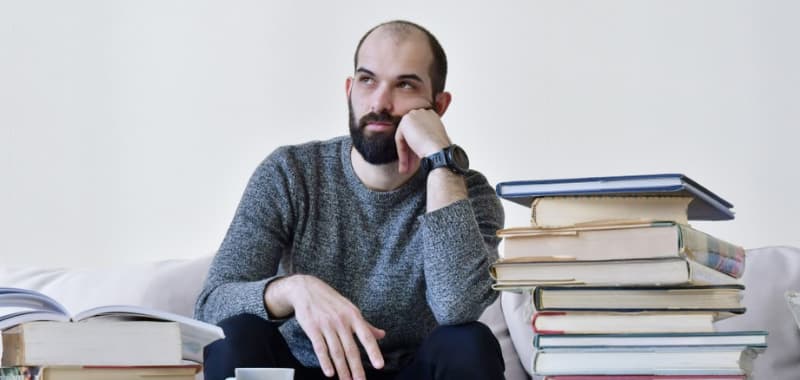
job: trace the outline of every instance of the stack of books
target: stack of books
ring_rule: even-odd
[[[745,288],[740,280],[745,264],[745,249],[690,227],[689,220],[729,220],[734,218],[731,204],[681,173],[652,175],[507,182],[498,184],[497,192],[500,197],[531,207],[531,225],[497,231],[503,239],[502,258],[491,266],[496,290],[529,291],[533,307],[531,321],[534,337],[533,372],[551,380],[634,379],[746,379],[751,370],[753,359],[766,348],[766,333],[762,331],[716,332],[713,321],[745,313],[741,300]]]
[[[98,307],[72,315],[57,301],[41,293],[25,289],[0,287],[0,329],[2,337],[0,360],[0,380],[34,379],[57,380],[126,380],[156,378],[163,380],[193,380],[201,368],[203,348],[208,344],[225,336],[219,327],[175,314],[137,306],[118,305]]]

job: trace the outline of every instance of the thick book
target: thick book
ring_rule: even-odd
[[[510,259],[530,257],[557,257],[584,260],[640,259],[664,257],[686,257],[706,266],[738,278],[743,275],[745,264],[745,249],[710,235],[689,226],[668,222],[638,224],[618,224],[551,229],[520,227],[498,230],[497,236],[503,238],[503,246],[502,255],[504,259]]]
[[[617,260],[577,260],[548,257],[538,258],[501,259],[490,266],[491,274],[495,281],[493,287],[497,290],[506,290],[523,289],[547,285],[662,285],[695,284],[740,284],[739,280],[689,259],[677,257]]]
[[[665,195],[674,196],[687,196],[692,198],[687,211],[688,220],[730,220],[734,218],[733,205],[721,197],[707,189],[683,174],[652,174],[650,175],[635,175],[560,179],[515,181],[501,182],[496,187],[496,191],[499,197],[530,207],[535,198],[547,196],[584,196],[589,195],[622,196]]]
[[[53,321],[25,322],[2,332],[2,355],[0,362],[3,366],[64,366],[94,364],[101,365],[180,365],[182,356],[180,329],[177,323],[172,322],[130,321],[91,321],[76,323]]]
[[[556,376],[548,376],[544,377],[544,380],[746,380],[746,375],[558,375]]]
[[[738,347],[743,346],[762,349],[766,349],[767,344],[766,339],[767,333],[763,331],[735,331],[733,332],[680,333],[616,334],[573,334],[551,335],[535,335],[534,340],[534,347],[544,350],[558,348],[568,349],[599,348],[655,347],[683,347],[734,346]]]
[[[724,312],[738,314],[746,312],[742,302],[743,285],[733,285],[656,286],[612,287],[580,286],[544,286],[535,288],[532,293],[533,305],[537,311],[660,311],[666,312],[686,311]]]
[[[26,367],[10,367],[0,368],[0,380],[149,380],[195,380],[195,376],[202,369],[201,365],[184,363],[179,365],[153,366],[57,366],[40,367],[36,366]]]
[[[752,371],[754,360],[763,349],[745,346],[695,346],[693,347],[642,347],[603,349],[552,349],[535,351],[532,361],[533,372],[538,375],[676,375],[682,374],[749,375]]]
[[[590,334],[613,333],[648,333],[671,332],[675,333],[714,332],[714,321],[733,316],[729,313],[673,311],[667,312],[642,312],[588,311],[538,311],[533,313],[531,323],[534,334]]]
[[[672,221],[681,224],[688,224],[688,207],[692,199],[691,197],[655,196],[557,196],[553,197],[539,197],[534,199],[531,205],[531,226],[545,228],[556,228],[585,225],[636,222]]]
[[[5,330],[13,326],[32,321],[51,321],[74,322],[92,319],[135,320],[167,321],[178,323],[181,335],[183,359],[199,362],[203,362],[203,348],[214,341],[224,338],[224,333],[220,327],[184,316],[164,311],[139,306],[127,305],[110,305],[97,307],[72,314],[60,303],[42,293],[26,289],[4,287],[0,287],[0,330]]]

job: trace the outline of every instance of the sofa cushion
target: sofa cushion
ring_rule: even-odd
[[[721,331],[744,330],[768,330],[767,350],[754,361],[753,379],[790,380],[800,379],[800,331],[783,296],[787,290],[800,290],[800,249],[788,247],[767,247],[747,251],[747,259],[743,279],[746,287],[743,302],[747,309],[746,314],[717,322],[716,327]]]
[[[194,304],[205,279],[212,256],[200,258],[185,260],[166,260],[140,264],[91,269],[51,269],[39,267],[0,267],[0,287],[5,286],[26,288],[39,291],[57,300],[73,313],[98,306],[116,304],[140,305],[168,311],[192,317]],[[527,377],[516,354],[498,299],[483,314],[479,320],[488,326],[498,339],[506,365],[506,380],[525,380]]]
[[[201,258],[185,260],[168,260],[139,264],[90,269],[52,269],[37,267],[0,267],[0,286],[26,288],[39,291],[59,301],[73,314],[96,306],[122,304],[145,306],[192,317],[194,304],[206,275],[212,256],[206,256]]]
[[[510,336],[521,365],[529,376],[533,376],[532,367],[532,359],[534,351],[533,344],[534,334],[530,323],[533,309],[530,293],[501,292],[501,303],[505,319]]]
[[[511,339],[511,334],[505,320],[500,297],[484,311],[479,320],[488,326],[498,340],[504,360],[505,366],[505,376],[506,380],[527,380],[528,376],[521,364],[513,343]]]

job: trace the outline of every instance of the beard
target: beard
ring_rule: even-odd
[[[353,146],[364,159],[369,163],[375,165],[385,164],[397,161],[398,157],[395,136],[397,129],[402,117],[393,116],[385,111],[378,113],[371,112],[356,120],[353,109],[352,102],[348,99],[349,117],[349,128]],[[366,133],[366,125],[371,122],[390,122],[394,128],[392,132],[382,133],[381,132],[371,133]]]

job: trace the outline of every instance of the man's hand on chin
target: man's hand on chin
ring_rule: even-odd
[[[421,158],[438,152],[451,144],[439,114],[430,109],[414,109],[403,116],[396,133],[395,137],[398,153],[398,169],[400,173],[405,173],[418,166]]]

